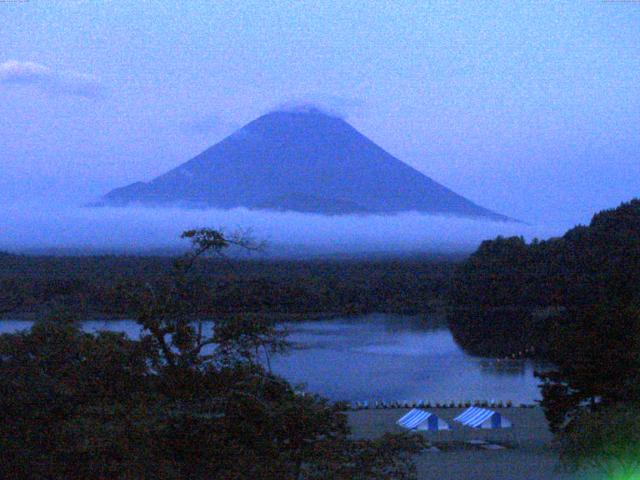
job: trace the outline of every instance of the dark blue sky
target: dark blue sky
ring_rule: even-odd
[[[188,159],[243,124],[279,105],[313,101],[344,115],[356,128],[393,154],[438,181],[488,208],[535,223],[572,223],[588,221],[592,212],[640,195],[640,2],[605,1],[563,2],[332,2],[236,1],[196,2],[68,2],[60,5],[35,0],[0,4],[0,204],[38,198],[47,202],[84,203],[117,186],[151,178]]]

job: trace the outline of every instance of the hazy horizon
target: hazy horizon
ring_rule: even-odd
[[[0,17],[4,20],[0,41],[0,121],[0,248],[21,248],[89,245],[112,237],[114,246],[162,244],[183,225],[254,229],[257,236],[317,245],[330,240],[333,249],[363,241],[367,248],[471,249],[483,239],[500,234],[547,238],[590,219],[594,213],[640,195],[640,44],[637,40],[640,6],[637,2],[472,3],[414,2],[369,5],[352,2],[240,2],[165,2],[97,4],[78,2],[56,5],[34,2],[0,2]],[[459,194],[484,207],[531,224],[509,225],[410,214],[382,217],[320,217],[295,214],[234,211],[189,212],[165,209],[88,210],[80,207],[113,189],[138,181],[146,181],[176,167],[265,112],[310,103],[342,117],[389,153]]]
[[[303,256],[329,254],[395,253],[399,254],[432,253],[468,253],[474,250],[482,240],[499,236],[521,235],[529,240],[560,235],[566,230],[563,225],[530,225],[512,222],[499,222],[458,217],[407,212],[393,215],[323,215],[288,211],[282,212],[236,208],[228,210],[212,209],[187,209],[175,207],[155,208],[141,206],[119,207],[67,207],[42,209],[35,205],[16,205],[4,205],[4,214],[0,219],[0,249],[12,252],[39,252],[64,251],[94,253],[143,253],[147,251],[180,248],[189,245],[178,237],[185,230],[204,227],[219,228],[227,232],[250,230],[251,236],[257,241],[266,243],[265,254],[269,256]]]

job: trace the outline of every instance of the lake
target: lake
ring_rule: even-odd
[[[530,403],[540,398],[537,382],[533,375],[534,363],[524,360],[500,360],[470,356],[458,346],[444,323],[433,318],[380,314],[309,321],[282,324],[290,333],[289,339],[295,347],[289,354],[272,359],[273,370],[294,383],[304,383],[308,391],[318,393],[334,400],[360,401],[425,399],[434,402],[477,400],[512,400],[515,404]],[[94,332],[100,330],[121,331],[135,339],[140,333],[139,327],[134,321],[121,320],[117,321],[88,321],[83,323],[84,330]],[[0,322],[0,333],[13,332],[31,327],[32,321],[4,320]]]

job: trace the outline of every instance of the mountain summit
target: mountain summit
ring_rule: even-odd
[[[410,211],[504,220],[509,219],[479,206],[441,185],[392,156],[363,135],[342,119],[311,109],[297,112],[283,111],[270,113],[258,118],[192,159],[147,183],[139,182],[111,191],[97,205],[119,206],[136,203],[154,206],[176,204],[184,206],[225,208],[242,207],[254,209],[288,210],[326,214],[370,213],[383,214]]]

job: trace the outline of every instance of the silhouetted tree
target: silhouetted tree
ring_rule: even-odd
[[[338,407],[317,396],[300,394],[287,382],[267,371],[259,360],[262,354],[282,351],[287,343],[274,324],[256,316],[217,320],[210,331],[194,317],[193,288],[198,285],[194,272],[201,256],[220,253],[232,244],[251,249],[256,245],[243,236],[226,237],[218,231],[203,229],[184,233],[194,243],[192,252],[175,262],[175,272],[160,285],[149,285],[130,294],[139,311],[138,321],[143,329],[139,341],[115,333],[84,334],[77,322],[59,313],[35,325],[30,331],[0,336],[0,477],[18,479],[72,479],[76,478],[133,479],[146,478],[171,479],[348,479],[416,478],[411,456],[424,446],[420,436],[388,435],[376,440],[352,440],[346,418]]]

